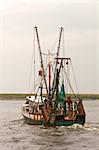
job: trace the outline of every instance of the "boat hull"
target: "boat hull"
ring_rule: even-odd
[[[22,114],[26,123],[30,125],[40,125],[53,126],[70,126],[74,124],[77,124],[84,125],[85,121],[85,115],[78,115],[76,118],[76,120],[70,120],[56,121],[53,123],[45,123],[44,119],[37,120],[33,119],[32,118],[32,114],[31,116],[30,114],[27,116],[28,115]],[[29,116],[30,115],[30,117]]]

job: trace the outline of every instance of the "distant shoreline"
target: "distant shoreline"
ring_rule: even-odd
[[[4,94],[0,94],[0,100],[8,100],[6,99],[11,100],[15,100],[13,99],[17,100],[15,99],[20,100],[24,99],[22,100],[24,100],[26,96],[32,95],[36,95],[34,94],[19,94],[15,93],[13,94],[9,93],[11,94],[6,93]],[[94,100],[95,99],[99,99],[99,94],[78,94],[80,95],[76,94],[75,93],[76,97],[80,96],[82,99],[86,100],[90,99],[88,100],[93,99]],[[70,95],[73,99],[74,98],[73,94],[66,94],[66,96]],[[45,94],[45,96],[46,96],[46,95]]]

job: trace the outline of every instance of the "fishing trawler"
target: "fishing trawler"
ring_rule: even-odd
[[[85,121],[85,112],[81,97],[76,95],[75,94],[72,85],[69,78],[69,73],[68,75],[67,71],[69,68],[69,64],[71,64],[71,58],[65,57],[60,57],[60,51],[63,29],[61,26],[60,30],[58,44],[57,52],[55,58],[54,56],[53,64],[50,60],[51,53],[49,51],[48,56],[49,60],[47,65],[48,71],[46,71],[46,67],[44,66],[43,55],[42,51],[41,50],[40,42],[37,27],[34,28],[37,40],[40,57],[40,69],[39,73],[40,81],[37,92],[33,95],[29,96],[27,96],[22,108],[22,114],[27,124],[36,125],[55,126],[68,126],[72,125],[76,123],[83,125],[84,125]],[[65,81],[69,87],[72,93],[73,97],[66,93],[67,91],[66,92]]]

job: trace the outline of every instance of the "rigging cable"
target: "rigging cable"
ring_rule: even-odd
[[[62,48],[63,52],[62,57],[64,58],[65,57],[64,44],[64,28],[63,30],[63,35],[62,33],[63,38],[61,39],[63,39],[62,44]],[[62,70],[62,80],[64,80],[63,69]],[[63,61],[63,67],[65,62],[66,61]]]
[[[32,53],[31,64],[30,71],[29,80],[29,84],[28,89],[30,90],[31,85],[31,81],[32,71],[32,65],[34,60],[34,93],[35,91],[35,32],[33,28],[33,48]],[[33,57],[34,55],[34,59],[33,61]],[[32,93],[32,92],[33,91],[29,92]]]
[[[66,75],[69,86],[74,96],[76,97],[76,96],[73,89],[69,79],[68,76],[67,72],[66,71],[64,67],[65,76]]]
[[[40,79],[39,77],[38,83],[39,81],[38,86],[39,84],[38,88],[36,83],[37,91],[36,89],[37,92],[36,93],[40,92],[39,91],[39,87],[42,87],[40,86],[44,84],[44,79],[42,78]],[[46,65],[45,71],[46,73],[47,67]],[[45,75],[46,77],[46,74]]]
[[[71,67],[74,79],[76,88],[76,89],[79,96],[79,92],[76,79],[73,66],[71,62]]]
[[[67,61],[67,72],[69,80],[70,80],[70,72],[69,67],[70,69],[69,65],[69,61]],[[67,81],[67,88],[68,92],[70,90],[70,94],[71,92],[71,88],[69,89],[68,84],[68,79]],[[71,60],[70,61],[71,63]]]
[[[35,92],[35,30],[34,33],[34,48],[33,46],[34,52],[34,94]]]

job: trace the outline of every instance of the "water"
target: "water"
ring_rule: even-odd
[[[85,101],[84,104],[86,112],[86,123],[84,127],[80,125],[75,125],[68,127],[46,128],[42,126],[34,126],[25,124],[21,114],[21,108],[23,101],[19,101],[15,100],[14,101],[6,100],[5,101],[1,100],[0,103],[0,150],[94,150],[99,150],[99,100],[91,101]]]

